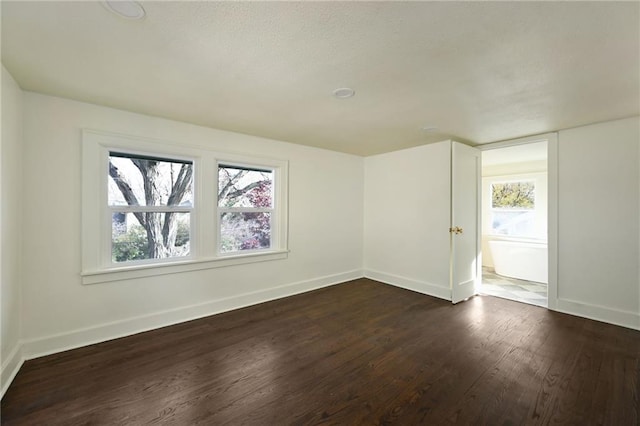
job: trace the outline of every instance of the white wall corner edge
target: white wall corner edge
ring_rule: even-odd
[[[425,281],[421,281],[369,269],[364,269],[364,277],[390,285],[413,291],[445,300],[451,301],[451,291],[449,288],[436,285]]]
[[[592,305],[567,299],[558,298],[555,311],[567,314],[607,323],[637,330],[640,330],[640,312],[624,311],[601,306]]]
[[[22,343],[18,342],[6,359],[3,360],[0,375],[0,398],[4,397],[5,393],[25,361],[23,356]]]
[[[32,339],[22,341],[21,353],[24,360],[28,360],[60,352],[128,336],[217,314],[298,294],[338,284],[363,277],[362,270],[354,270],[345,272],[287,284],[263,290],[197,304],[107,323],[55,335]]]

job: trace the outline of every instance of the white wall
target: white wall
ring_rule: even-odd
[[[0,143],[0,193],[1,197],[0,224],[1,243],[0,252],[0,278],[1,320],[0,358],[2,367],[0,387],[2,395],[21,363],[20,342],[21,321],[20,278],[19,258],[21,235],[21,171],[22,157],[21,153],[23,93],[3,65],[1,78],[2,88],[1,123],[2,127]]]
[[[22,335],[26,357],[41,354],[201,316],[356,278],[362,276],[363,161],[360,157],[211,129],[27,92],[25,98],[24,157],[29,159],[24,165],[23,307],[25,314]],[[82,286],[80,278],[81,156],[81,128],[88,128],[210,147],[216,150],[289,160],[289,259],[131,280]]]
[[[515,174],[521,174],[545,172],[547,171],[547,160],[542,160],[540,161],[514,162],[514,163],[490,165],[483,165],[482,170],[482,177],[495,176],[501,176]],[[483,151],[483,155],[487,153],[492,151]],[[504,148],[496,148],[499,149],[506,149]]]
[[[640,117],[591,125],[559,132],[559,202],[558,309],[563,311],[640,329],[640,296],[639,253],[640,237],[639,209],[640,167],[639,155],[640,143]]]
[[[450,300],[449,265],[450,180],[450,141],[437,143],[365,158],[364,268],[366,276],[384,282]]]

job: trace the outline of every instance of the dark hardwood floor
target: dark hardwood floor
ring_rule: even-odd
[[[434,425],[461,424],[518,425],[530,424],[639,425],[640,332],[554,312],[541,308],[483,295],[455,306],[450,303],[365,279],[361,279],[321,290],[25,362],[1,403],[2,425],[144,424],[207,425],[363,424]]]

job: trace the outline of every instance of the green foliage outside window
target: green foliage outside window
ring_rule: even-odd
[[[535,205],[535,188],[533,182],[510,182],[505,183],[494,183],[492,186],[492,208],[510,208],[533,209]]]
[[[112,258],[114,262],[123,262],[137,260],[148,259],[148,254],[149,248],[147,232],[144,227],[137,225],[132,225],[129,230],[114,237],[112,243]],[[186,223],[178,223],[174,248],[187,248],[190,241],[189,236],[190,232],[189,227]]]

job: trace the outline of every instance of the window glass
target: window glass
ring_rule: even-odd
[[[193,203],[193,163],[184,161],[110,152],[109,157],[108,202],[112,220],[111,233],[111,260],[115,263],[188,256],[190,252],[190,214]]]
[[[220,207],[237,208],[243,207],[256,208],[269,208],[273,207],[273,170],[265,170],[242,168],[232,166],[220,165],[218,169],[218,204]]]
[[[520,182],[511,182],[493,183],[491,187],[492,204],[491,219],[492,234],[501,235],[519,237],[535,237],[536,231],[535,196],[535,186],[533,181],[522,181]]]
[[[503,183],[492,183],[492,208],[506,208],[533,209],[535,206],[535,187],[533,182],[507,182]]]
[[[271,213],[267,212],[225,212],[220,215],[221,238],[220,245],[220,252],[225,253],[247,250],[263,249],[267,249],[271,247]]]
[[[251,250],[271,249],[272,237],[272,213],[274,205],[273,183],[274,175],[273,170],[266,170],[220,164],[218,168],[218,192],[219,226],[220,235],[219,248],[220,253],[228,253]]]
[[[112,216],[112,261],[116,263],[141,260],[188,256],[190,252],[190,213],[161,212],[142,212],[134,213],[114,212]],[[140,219],[149,224],[154,223],[159,229],[159,233],[149,232],[147,227],[140,225]],[[169,231],[164,232],[165,228]]]
[[[193,201],[192,183],[193,167],[192,162],[124,154],[124,153],[111,152],[109,158],[108,204],[112,206],[133,205],[152,205],[156,206],[179,205],[192,205]]]

